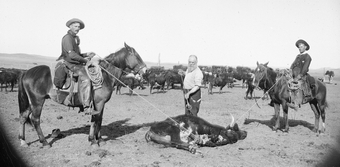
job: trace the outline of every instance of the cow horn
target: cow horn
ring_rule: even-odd
[[[232,118],[232,122],[230,123],[230,127],[233,127],[235,123],[235,120],[232,114],[230,114]]]

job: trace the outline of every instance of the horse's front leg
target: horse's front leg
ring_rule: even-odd
[[[102,111],[101,114],[92,115],[91,118],[91,125],[88,139],[89,141],[90,143],[91,141],[91,146],[95,147],[99,146],[99,139],[101,138],[100,136],[100,132],[102,120]]]
[[[288,106],[286,105],[282,105],[283,113],[283,115],[285,127],[283,131],[283,132],[287,132],[288,134],[289,129],[288,114]]]
[[[276,133],[277,129],[281,128],[280,127],[280,104],[274,103],[275,117],[274,115],[275,119],[276,123],[275,121],[275,126],[273,127],[273,131],[275,131]]]
[[[95,147],[100,146],[100,143],[103,142],[101,138],[100,132],[101,128],[103,113],[104,105],[104,101],[103,103],[95,104],[94,106],[94,110],[99,111],[100,111],[99,113],[91,116],[91,125],[88,139],[91,143],[91,146]]]

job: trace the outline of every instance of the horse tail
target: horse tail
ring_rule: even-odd
[[[19,108],[19,112],[22,113],[26,111],[29,107],[29,101],[28,96],[25,89],[23,82],[24,82],[23,79],[25,76],[26,72],[24,72],[20,75],[18,85],[18,96]]]

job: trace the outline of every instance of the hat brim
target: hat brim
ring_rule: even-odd
[[[295,45],[297,46],[295,47],[300,47],[298,46],[301,42],[302,43],[307,47],[306,50],[309,50],[310,48],[309,44],[305,41],[301,39],[297,41]]]
[[[80,24],[80,29],[83,29],[85,26],[84,22],[79,19],[75,18],[72,19],[66,22],[66,26],[69,27],[70,27],[71,24],[76,22]]]

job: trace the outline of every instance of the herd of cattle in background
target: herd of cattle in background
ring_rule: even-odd
[[[175,84],[179,85],[182,90],[183,84],[184,76],[179,75],[178,71],[182,70],[186,71],[187,67],[182,65],[176,65],[171,69],[164,69],[164,67],[157,66],[153,66],[149,68],[145,74],[141,76],[122,75],[120,79],[122,81],[116,83],[116,94],[121,94],[120,88],[123,87],[128,86],[131,90],[129,91],[131,96],[133,89],[137,88],[141,89],[145,89],[145,85],[148,85],[150,89],[150,94],[152,94],[153,89],[156,88],[160,91],[164,91],[166,89],[175,89]],[[211,66],[199,66],[203,74],[203,81],[202,85],[208,88],[208,94],[212,94],[213,87],[219,87],[219,94],[226,85],[229,88],[233,88],[236,81],[242,81],[242,88],[247,87],[251,88],[246,94],[246,98],[248,98],[248,93],[250,94],[250,99],[252,96],[252,90],[254,87],[252,83],[251,73],[255,73],[252,69],[248,67],[238,66],[236,68],[232,67],[222,66]],[[10,86],[12,92],[14,87],[18,80],[19,76],[22,72],[27,70],[12,68],[6,68],[0,67],[0,82],[1,92],[4,87],[7,93],[7,87]],[[334,71],[327,71],[324,75],[328,75],[329,83],[334,76]],[[276,72],[279,73],[281,69],[276,69]]]
[[[181,65],[176,65],[171,69],[164,69],[164,67],[154,66],[148,69],[144,75],[140,77],[131,77],[128,75],[123,75],[120,80],[125,84],[117,83],[117,88],[116,93],[120,93],[120,88],[126,84],[132,90],[137,87],[144,89],[144,85],[149,85],[150,89],[150,94],[152,94],[153,89],[156,88],[160,91],[164,91],[166,89],[175,89],[175,84],[180,85],[181,90],[183,88],[183,84],[184,76],[179,75],[179,70],[185,71],[188,67]],[[250,68],[246,67],[238,67],[235,69],[231,67],[228,68],[224,66],[199,66],[203,74],[203,81],[202,85],[205,87],[208,87],[209,94],[212,94],[212,87],[220,87],[220,92],[225,86],[229,87],[233,87],[236,80],[242,80],[242,83],[247,83],[246,81],[251,80],[249,72],[253,72]],[[129,92],[132,94],[132,91]]]

